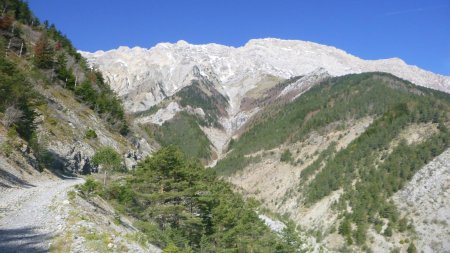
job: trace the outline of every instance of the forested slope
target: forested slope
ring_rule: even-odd
[[[288,165],[291,171],[298,171],[297,184],[286,191],[284,199],[272,208],[278,209],[283,207],[289,199],[295,199],[298,208],[313,208],[325,198],[339,192],[338,199],[333,206],[334,213],[338,214],[336,221],[337,229],[349,245],[355,243],[364,248],[368,243],[366,233],[370,228],[387,237],[396,232],[403,233],[408,230],[413,231],[413,224],[405,217],[401,217],[390,197],[407,183],[417,171],[450,146],[449,120],[450,106],[450,96],[444,93],[416,86],[389,74],[379,73],[365,73],[333,78],[317,85],[290,104],[269,106],[247,124],[247,130],[231,143],[226,157],[218,163],[214,169],[220,174],[230,178],[234,182],[243,175],[251,175],[251,169],[271,162],[274,152],[279,152],[280,162]],[[312,135],[319,135],[328,140],[333,132],[342,133],[333,141],[328,142],[327,147],[310,154],[304,153],[302,148],[306,146]],[[352,130],[348,122],[357,122],[367,117],[372,118],[372,123],[347,144],[341,144],[345,136]],[[428,128],[415,139],[410,136],[416,134],[413,129]],[[288,212],[293,218],[298,212],[294,209]],[[258,197],[259,193],[256,189],[251,195]]]

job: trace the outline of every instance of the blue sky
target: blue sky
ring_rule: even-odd
[[[127,1],[111,0],[28,0],[30,7],[41,20],[48,20],[69,37],[77,48],[87,51],[108,50],[122,45],[129,46],[151,47],[160,42],[175,42],[179,40],[185,40],[191,43],[200,44],[211,42],[234,46],[244,45],[249,39],[271,37],[286,39],[306,40],[337,47],[364,59],[376,59],[394,57],[400,57],[408,63],[441,74],[450,75],[450,0],[444,0],[292,0],[131,0]]]

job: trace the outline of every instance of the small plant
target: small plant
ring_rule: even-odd
[[[337,231],[336,226],[332,226],[330,230],[330,234],[332,234],[336,232]]]
[[[50,124],[54,126],[57,125],[57,120],[54,118],[50,118],[52,117],[48,118],[49,125]]]
[[[178,253],[182,251],[175,245],[176,244],[171,243],[169,243],[167,247],[163,250],[163,253]]]
[[[83,195],[87,197],[88,196],[89,196],[100,189],[101,188],[101,184],[92,177],[90,175],[88,178],[87,176],[85,183],[81,185],[78,185],[77,188],[81,193]]]
[[[384,236],[389,237],[393,236],[392,235],[392,230],[391,226],[388,226],[384,231]]]
[[[93,139],[97,138],[97,134],[96,134],[95,130],[89,128],[86,132],[85,134],[85,138],[88,139]]]
[[[119,214],[117,213],[115,213],[114,216],[113,223],[117,225],[120,225],[122,222]]]
[[[11,156],[11,155],[13,151],[13,147],[10,143],[6,142],[4,142],[0,147],[0,151],[7,157]]]
[[[377,233],[381,234],[382,226],[382,224],[375,224],[375,227],[374,228]]]
[[[400,248],[393,248],[393,250],[392,248],[390,252],[393,253],[400,253]]]
[[[414,243],[411,242],[408,248],[407,249],[407,253],[417,253],[417,250],[414,244]]]
[[[280,161],[283,162],[291,162],[293,159],[292,154],[289,149],[287,149],[281,154]]]
[[[67,193],[67,194],[69,201],[73,201],[74,200],[76,196],[76,192],[72,190]]]
[[[17,131],[15,127],[11,127],[8,129],[7,136],[8,138],[14,140],[18,135]]]

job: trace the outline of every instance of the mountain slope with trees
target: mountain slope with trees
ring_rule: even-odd
[[[126,245],[146,251],[153,243],[167,252],[299,252],[324,249],[343,252],[389,250],[393,252],[423,250],[415,228],[424,232],[423,218],[410,215],[450,209],[446,206],[414,212],[405,207],[399,210],[395,195],[413,192],[411,183],[432,174],[421,170],[438,166],[439,156],[450,147],[450,94],[419,86],[390,74],[378,72],[343,75],[364,70],[386,70],[387,66],[399,66],[398,73],[410,80],[420,80],[420,85],[447,90],[448,78],[413,68],[397,60],[367,62],[335,49],[312,43],[271,39],[252,41],[240,49],[207,45],[200,48],[186,43],[166,44],[165,51],[181,47],[183,53],[162,64],[173,64],[178,74],[168,90],[160,72],[148,68],[149,85],[143,88],[137,83],[121,97],[117,96],[107,81],[112,73],[104,61],[102,67],[107,78],[96,68],[92,68],[63,33],[47,21],[39,22],[23,0],[3,0],[0,21],[0,190],[16,187],[29,187],[33,182],[65,174],[94,174],[67,196],[73,208],[83,216],[67,215],[75,225],[64,230],[53,248],[71,250],[82,240],[87,251],[125,251]],[[319,56],[332,50],[342,62],[328,66],[329,73],[315,59],[280,57],[286,49],[314,49]],[[275,52],[276,59],[265,59],[265,55],[235,56],[227,51],[251,53],[248,48],[259,48],[264,52]],[[114,249],[113,240],[134,242]],[[149,96],[135,102],[133,95],[141,91]],[[223,60],[211,68],[207,66],[211,57]],[[180,66],[194,51],[198,53],[189,64]],[[101,234],[93,233],[92,224],[101,224]],[[84,54],[101,61],[103,53]],[[436,233],[443,233],[437,220],[433,225]],[[212,161],[218,161],[213,168],[202,167]],[[122,104],[127,104],[133,115],[128,115]],[[199,64],[197,59],[208,59],[207,63]],[[138,48],[122,51],[145,52]],[[273,229],[274,222],[285,229]],[[214,46],[217,56],[207,50]],[[129,238],[118,236],[124,230]],[[236,57],[236,65],[227,64]],[[310,64],[294,64],[306,61]]]
[[[299,237],[295,230],[286,230],[286,236],[275,233],[257,216],[255,204],[234,193],[230,184],[218,179],[211,170],[207,170],[196,160],[189,160],[178,149],[167,147],[140,162],[135,170],[129,171],[134,165],[127,164],[147,156],[153,149],[139,134],[147,134],[128,120],[120,101],[97,70],[89,67],[67,37],[47,22],[40,23],[30,12],[25,2],[10,0],[4,3],[5,11],[0,19],[1,31],[0,82],[0,146],[0,192],[16,186],[22,194],[22,187],[38,187],[38,193],[45,193],[44,184],[32,183],[49,179],[54,186],[68,173],[72,176],[79,174],[94,174],[74,191],[70,191],[69,186],[55,195],[63,195],[60,202],[54,203],[53,198],[43,204],[39,211],[54,209],[51,205],[68,207],[58,224],[62,224],[55,235],[55,242],[49,250],[57,252],[83,250],[101,251],[107,249],[121,252],[129,247],[137,247],[141,252],[147,249],[159,252],[157,247],[147,247],[152,243],[176,252],[193,252],[201,249],[207,252],[234,252],[238,251],[273,252],[292,252],[292,244],[300,245]],[[208,94],[217,93],[200,83],[192,93],[188,88],[175,99],[183,105],[197,101],[204,109],[205,119],[186,114],[180,114],[180,123],[161,129],[158,135],[180,133],[162,144],[180,144],[184,133],[177,128],[187,122],[191,124],[191,134],[186,138],[195,146],[181,146],[187,151],[191,151],[198,159],[210,156],[208,139],[198,145],[199,126],[217,124],[218,114],[226,112],[220,107],[226,98],[219,95],[212,101]],[[14,245],[19,252],[28,249],[25,241],[16,240],[7,245],[8,249]],[[50,239],[45,239],[43,250],[47,250]],[[35,222],[41,227],[45,226],[40,219]],[[113,203],[115,210],[101,197]],[[110,231],[104,227],[109,225],[114,227]],[[121,223],[128,218],[134,222]],[[87,233],[93,229],[99,234]],[[83,213],[79,218],[73,213]],[[113,248],[109,243],[117,243]],[[127,235],[116,232],[125,231]],[[74,206],[81,203],[83,207]],[[51,218],[50,212],[45,216]]]
[[[231,185],[220,179],[211,170],[207,170],[196,161],[187,159],[183,153],[172,145],[161,149],[148,158],[139,163],[135,171],[115,182],[103,190],[96,189],[106,199],[112,201],[117,209],[137,219],[136,226],[142,230],[150,242],[168,250],[178,248],[180,252],[300,252],[300,249],[293,249],[291,245],[295,243],[301,245],[299,236],[295,230],[286,231],[281,235],[274,234],[258,216],[255,210],[258,206],[251,201],[246,201],[238,194],[233,192]],[[287,243],[288,237],[293,241]]]
[[[312,208],[311,213],[320,202],[339,192],[339,197],[332,207],[332,213],[338,215],[334,222],[338,232],[346,241],[348,245],[355,244],[363,248],[370,248],[367,233],[372,229],[389,238],[394,233],[412,233],[414,224],[409,222],[409,218],[400,215],[394,203],[390,201],[391,196],[405,185],[417,171],[450,146],[449,120],[450,112],[450,95],[441,92],[419,87],[389,74],[379,73],[366,73],[329,79],[315,86],[290,104],[269,106],[249,121],[245,131],[229,146],[229,151],[224,159],[220,160],[214,169],[220,174],[234,181],[243,173],[247,175],[251,174],[251,168],[255,169],[272,160],[270,153],[280,152],[280,163],[289,163],[291,168],[300,172],[296,182],[276,205],[269,204],[276,211],[283,210],[293,218],[297,215],[296,211],[283,209],[291,200],[296,202],[296,208]],[[330,131],[341,132],[334,142],[329,142],[328,147],[311,154],[302,151],[311,135],[318,135],[328,139]],[[368,116],[375,120],[348,144],[336,146],[351,129],[346,123],[360,120]],[[415,126],[429,126],[429,132],[420,136],[420,141],[409,140],[409,136],[402,133]],[[265,202],[263,195],[259,195],[258,190],[269,186],[263,185],[254,191],[246,186],[244,192]],[[322,235],[335,233],[325,231],[323,227],[315,227]],[[254,177],[255,183],[263,178]]]

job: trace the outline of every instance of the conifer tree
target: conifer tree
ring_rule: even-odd
[[[51,68],[53,65],[53,60],[54,52],[46,35],[44,34],[43,33],[37,42],[34,48],[34,62],[35,64],[38,68],[47,69]]]

